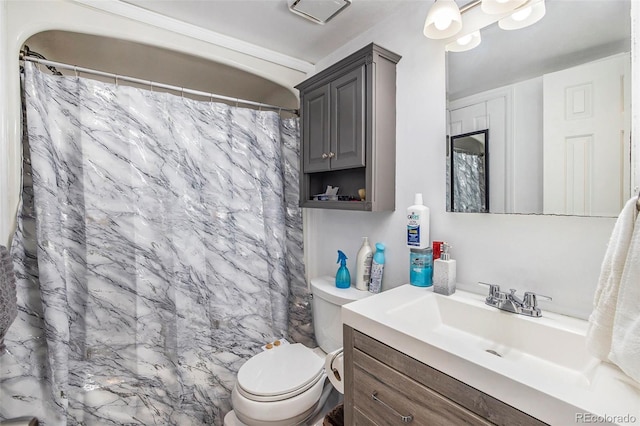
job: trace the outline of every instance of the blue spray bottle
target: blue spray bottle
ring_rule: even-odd
[[[337,263],[340,263],[340,266],[337,271],[335,280],[337,288],[349,288],[351,284],[351,279],[350,274],[347,267],[346,268],[346,263],[347,257],[342,251],[338,250],[338,258]]]

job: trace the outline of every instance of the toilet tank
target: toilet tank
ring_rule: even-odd
[[[353,287],[343,289],[335,287],[335,277],[326,276],[311,279],[311,288],[313,297],[312,302],[312,307],[313,323],[316,340],[321,349],[328,353],[340,348],[343,346],[343,336],[341,314],[341,306],[347,303],[355,301],[373,295],[367,291],[358,290]]]

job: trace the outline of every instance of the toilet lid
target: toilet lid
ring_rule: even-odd
[[[237,383],[245,391],[256,396],[273,396],[291,393],[317,381],[322,372],[324,362],[322,358],[316,354],[310,349],[301,344],[295,344],[285,345],[261,352],[250,359],[239,369]]]

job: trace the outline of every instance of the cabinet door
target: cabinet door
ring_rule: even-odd
[[[303,146],[302,150],[303,156],[303,173],[325,171],[329,169],[330,162],[328,156],[330,150],[329,147],[330,131],[329,122],[329,85],[325,85],[304,94],[303,106],[304,110],[303,123]]]
[[[364,88],[365,80],[365,67],[364,65],[331,82],[331,147],[330,151],[331,161],[331,169],[343,169],[361,167],[365,167],[365,92]]]

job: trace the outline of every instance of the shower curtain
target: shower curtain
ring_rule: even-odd
[[[45,424],[222,424],[222,417],[230,408],[230,394],[239,366],[269,341],[289,335],[312,345],[302,257],[302,227],[297,195],[298,119],[282,120],[276,112],[263,112],[73,77],[53,77],[40,72],[34,64],[26,63],[25,90],[27,130],[22,208],[12,246],[19,282],[20,316],[7,338],[9,352],[0,361],[3,367],[0,417],[39,413]]]

